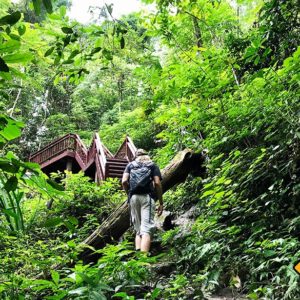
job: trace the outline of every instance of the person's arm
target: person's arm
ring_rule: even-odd
[[[128,195],[129,187],[129,182],[128,184],[129,177],[129,173],[125,172],[123,174],[122,180],[122,184],[123,188]]]
[[[159,206],[157,212],[158,210],[158,216],[162,215],[163,209],[162,188],[161,181],[159,176],[155,176],[153,177],[155,190],[156,191],[156,195],[159,201]]]

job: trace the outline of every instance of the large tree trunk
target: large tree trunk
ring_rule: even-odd
[[[106,244],[119,239],[126,231],[130,226],[129,209],[126,201],[121,205],[83,242],[83,245],[89,246],[79,255],[84,262],[88,262],[97,258],[90,247],[97,249],[103,248]],[[189,173],[199,176],[205,174],[205,168],[203,167],[204,157],[202,154],[197,154],[190,150],[186,149],[178,153],[174,158],[162,171],[162,181],[163,193],[175,185],[185,180]]]

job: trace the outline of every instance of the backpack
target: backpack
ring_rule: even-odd
[[[144,163],[133,161],[132,163],[132,167],[130,171],[129,185],[130,189],[130,193],[131,195],[136,194],[147,194],[151,193],[153,189],[152,182],[152,168],[155,164],[152,162],[148,163]]]

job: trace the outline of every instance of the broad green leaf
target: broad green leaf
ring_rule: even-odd
[[[27,169],[34,170],[40,170],[40,165],[36,163],[30,162],[22,162],[22,166]]]
[[[76,49],[77,50],[72,51],[69,57],[68,56],[68,60],[71,60],[72,59],[80,53],[80,51]]]
[[[207,190],[209,191],[205,191],[202,195],[201,198],[204,197],[214,194],[216,191],[212,190]]]
[[[11,163],[10,161],[4,160],[1,159],[0,162],[0,170],[2,170],[9,173],[14,173],[18,172],[19,168]]]
[[[93,300],[107,300],[107,297],[101,292],[96,291],[92,291],[90,294],[90,299]]]
[[[62,27],[61,30],[66,34],[72,34],[73,33],[73,29],[69,27]]]
[[[33,55],[32,54],[28,52],[23,52],[25,53],[19,53],[7,55],[3,57],[6,63],[25,63],[31,61],[33,59]]]
[[[70,59],[67,60],[62,62],[62,64],[73,64],[74,62],[74,60]]]
[[[69,220],[72,224],[77,225],[78,225],[79,221],[78,223],[78,219],[72,216],[71,215],[68,219],[68,222]]]
[[[61,185],[57,183],[53,180],[51,179],[47,179],[47,182],[50,186],[59,191],[64,191],[64,187]]]
[[[95,48],[91,51],[91,55],[92,55],[99,52],[99,50],[100,52],[102,48],[101,47],[97,47]]]
[[[68,294],[73,295],[84,295],[88,290],[88,288],[86,287],[82,287],[72,290],[69,291]]]
[[[18,215],[14,212],[13,212],[11,208],[9,209],[3,209],[2,211],[7,215],[15,219],[19,218],[18,217]]]
[[[16,155],[11,151],[8,151],[5,157],[8,159],[13,160],[17,160],[19,163],[19,160],[18,160]],[[12,162],[13,164],[13,161]]]
[[[127,293],[123,292],[120,292],[116,293],[112,296],[115,297],[121,297],[123,300],[125,297],[125,300],[127,296],[128,297]]]
[[[8,124],[1,132],[0,130],[0,135],[2,135],[7,141],[12,140],[19,137],[21,134],[21,132],[20,127],[14,124]]]
[[[4,188],[7,192],[14,191],[16,190],[18,185],[18,181],[17,177],[13,176],[8,179],[4,185]]]
[[[53,227],[63,224],[63,219],[59,217],[53,217],[55,218],[51,218],[47,220],[46,221],[44,224],[45,227]]]
[[[71,35],[68,35],[63,39],[64,43],[64,47],[65,47],[70,44],[71,40]]]
[[[74,232],[75,228],[75,227],[72,223],[68,221],[64,221],[63,224],[72,232]]]
[[[52,47],[50,48],[45,52],[44,57],[46,57],[52,54],[55,48],[56,47]]]
[[[9,33],[9,37],[14,40],[19,41],[21,40],[20,36],[16,34],[11,33],[10,35]]]
[[[0,53],[8,53],[6,52],[10,53],[19,49],[20,47],[20,42],[15,40],[8,40],[8,41],[1,44],[0,45]]]
[[[19,11],[15,11],[17,12],[14,12],[9,15],[7,15],[1,18],[0,21],[0,25],[13,25],[17,23],[20,19],[21,17],[21,13]]]
[[[112,52],[106,49],[103,49],[102,52],[103,56],[108,60],[113,60],[113,57]]]
[[[60,277],[60,275],[57,271],[53,270],[51,270],[51,277],[53,281],[56,285],[58,285]]]
[[[22,26],[21,24],[18,28],[18,32],[20,36],[24,35],[26,31],[26,26],[22,24]]]
[[[161,293],[161,289],[157,288],[155,288],[152,293],[151,295],[151,299],[156,299],[159,295]]]
[[[61,6],[59,9],[60,16],[63,17],[66,15],[67,11],[67,10],[66,6]]]

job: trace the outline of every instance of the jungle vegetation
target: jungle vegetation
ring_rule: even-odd
[[[154,11],[133,13],[116,20],[112,4],[94,8],[93,18],[89,24],[82,24],[68,18],[69,0],[0,0],[0,289],[0,299],[206,299],[226,287],[239,299],[300,299],[299,287],[300,277],[292,268],[300,259],[300,188],[299,9],[297,0],[236,0],[142,0],[157,7]],[[193,217],[187,226],[176,226],[168,231],[159,230],[154,240],[160,247],[156,256],[147,257],[133,252],[132,233],[126,234],[122,242],[117,241],[100,250],[101,258],[94,264],[83,264],[78,255],[82,247],[81,241],[95,229],[126,197],[116,180],[109,180],[98,186],[81,174],[55,174],[49,179],[37,165],[28,161],[29,154],[52,140],[69,132],[78,133],[88,145],[94,132],[98,132],[109,150],[114,151],[128,133],[137,146],[148,150],[162,169],[178,151],[187,148],[206,154],[206,177],[191,177],[164,195],[165,207],[175,219],[193,208]],[[50,211],[45,205],[51,199],[55,201]],[[159,266],[164,266],[165,273],[158,273]]]

